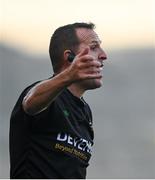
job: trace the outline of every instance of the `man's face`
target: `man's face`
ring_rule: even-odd
[[[104,66],[103,63],[103,61],[107,59],[107,57],[105,53],[101,47],[101,41],[98,36],[93,30],[84,28],[80,28],[76,30],[77,35],[80,41],[80,44],[78,49],[78,53],[82,50],[87,47],[89,48],[89,50],[88,54],[93,56],[94,58],[94,60],[99,61],[101,63],[101,67]],[[80,83],[80,84],[85,90],[98,88],[102,86],[102,78],[97,78],[99,79],[95,79],[85,80]]]

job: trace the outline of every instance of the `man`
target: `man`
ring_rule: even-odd
[[[101,42],[94,30],[94,24],[90,23],[74,23],[58,28],[54,33],[51,39],[49,50],[51,61],[53,66],[54,76],[46,80],[40,81],[33,84],[25,89],[19,98],[12,112],[10,126],[10,142],[11,178],[46,178],[65,179],[70,178],[74,179],[79,178],[86,178],[86,170],[91,154],[93,142],[92,115],[88,105],[84,100],[82,96],[86,90],[98,88],[102,86],[102,77],[101,72],[103,65],[103,61],[107,58],[105,53],[100,46]]]

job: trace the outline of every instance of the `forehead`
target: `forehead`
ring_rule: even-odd
[[[84,43],[89,44],[95,42],[100,44],[101,42],[101,41],[98,36],[96,32],[90,29],[82,28],[78,28],[77,30],[76,28],[76,33],[81,43]]]

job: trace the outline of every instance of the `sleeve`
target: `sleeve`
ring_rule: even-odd
[[[29,86],[25,89],[23,91],[19,97],[13,109],[11,116],[15,116],[18,112],[22,112],[23,111],[25,113],[22,106],[23,99],[32,87],[33,87],[38,83],[42,81],[38,81]]]

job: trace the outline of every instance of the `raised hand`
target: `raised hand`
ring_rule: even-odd
[[[102,77],[101,72],[102,68],[101,67],[101,63],[91,55],[89,53],[89,48],[85,48],[78,54],[76,56],[74,60],[70,66],[66,69],[68,72],[69,78],[70,76],[71,81],[75,82],[76,81],[88,79],[93,79],[100,78]]]

